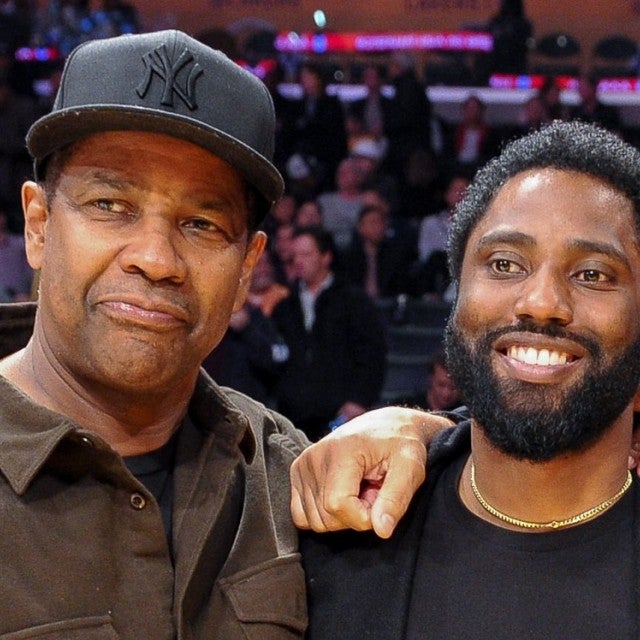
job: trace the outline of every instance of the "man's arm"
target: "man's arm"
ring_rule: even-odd
[[[293,464],[291,470],[292,498],[291,508],[294,521],[299,528],[323,532],[350,528],[362,531],[372,529],[381,537],[386,538],[391,535],[398,521],[406,510],[415,492],[424,480],[426,472],[427,445],[439,431],[453,425],[453,420],[418,410],[399,407],[387,407],[369,412],[352,420],[310,447]]]

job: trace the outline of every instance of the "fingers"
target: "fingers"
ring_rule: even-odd
[[[341,457],[334,462],[330,458],[324,472],[324,481],[319,490],[319,511],[324,521],[329,524],[332,530],[349,528],[361,531],[371,529],[370,509],[372,504],[361,493],[361,489],[364,478],[377,472],[368,468],[367,462],[365,458],[354,453],[360,449],[354,441],[353,446],[354,455],[347,458],[342,458],[346,453],[338,443],[336,447],[341,449],[335,453]]]
[[[292,492],[291,506],[294,523],[300,528],[321,532],[334,531],[349,528],[361,531],[372,529],[381,537],[388,538],[410,504],[413,494],[425,479],[426,446],[418,440],[403,439],[395,443],[387,441],[375,452],[372,443],[367,441],[368,456],[357,456],[348,452],[366,449],[354,435],[348,441],[322,442],[310,448],[293,463],[291,472]]]
[[[334,531],[349,528],[363,530],[371,528],[369,506],[359,499],[359,489],[363,473],[357,463],[351,464],[355,459],[350,456],[350,463],[344,467],[340,463],[341,453],[336,463],[332,443],[328,445],[323,444],[320,450],[311,447],[293,463],[291,470],[291,481],[292,489],[291,508],[293,520],[296,526],[302,529],[311,529],[318,532]]]
[[[400,408],[387,408],[370,412],[349,422],[307,449],[294,463],[291,470],[292,495],[291,504],[292,516],[297,527],[323,532],[349,528],[360,530],[372,529],[382,537],[388,537],[406,510],[413,494],[425,478],[426,444],[438,429],[450,424],[447,420],[412,410]]]
[[[407,510],[415,492],[424,481],[426,474],[426,447],[420,442],[415,441],[406,443],[397,455],[390,457],[387,471],[371,510],[371,523],[376,534],[384,539],[391,536],[397,523]]]

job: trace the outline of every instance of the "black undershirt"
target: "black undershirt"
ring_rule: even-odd
[[[460,501],[457,490],[458,482],[465,460],[461,459],[446,470],[435,489],[426,518],[417,561],[406,635],[407,640],[435,639],[440,640],[618,640],[637,637],[635,546],[633,531],[636,482],[623,498],[604,514],[590,522],[568,529],[546,533],[520,533],[496,527],[471,514]]]
[[[159,506],[171,557],[173,557],[172,546],[172,521],[174,492],[173,487],[173,480],[178,433],[185,426],[180,426],[167,443],[160,448],[142,455],[125,457],[124,462],[129,470],[147,489],[155,498]]]

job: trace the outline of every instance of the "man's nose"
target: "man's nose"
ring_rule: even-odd
[[[147,218],[142,218],[130,230],[130,236],[126,245],[120,254],[120,260],[123,271],[134,273],[140,273],[150,280],[155,281],[167,280],[177,283],[183,282],[187,271],[186,264],[179,250],[181,236],[179,231],[171,221],[160,216],[151,216]]]
[[[522,283],[522,288],[515,305],[515,314],[520,319],[529,319],[544,324],[554,323],[562,325],[566,325],[570,323],[573,317],[570,288],[570,283],[564,274],[549,267],[543,267],[528,276]]]

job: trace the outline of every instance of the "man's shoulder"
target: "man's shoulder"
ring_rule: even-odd
[[[338,274],[330,286],[323,290],[318,298],[319,304],[326,304],[329,300],[338,305],[346,312],[356,311],[358,315],[365,315],[369,316],[375,312],[375,305],[370,297],[363,288],[353,284],[343,278],[341,274]]]
[[[298,455],[308,446],[309,442],[305,435],[292,424],[290,420],[281,414],[248,396],[234,389],[227,387],[221,387],[221,392],[225,394],[232,405],[248,419],[249,426],[257,442],[261,442],[266,449],[281,448],[287,451],[294,457]]]
[[[456,462],[464,452],[467,426],[461,424],[437,439],[431,450],[427,480],[414,497],[408,511],[400,521],[392,537],[385,540],[370,532],[345,531],[321,534],[303,531],[300,540],[310,602],[310,629],[308,635],[310,640],[336,636],[338,630],[345,629],[344,639],[355,640],[362,636],[362,630],[376,628],[377,638],[396,638],[401,636],[404,618],[399,612],[406,610],[411,596],[411,583],[428,505],[435,488],[444,471]],[[365,611],[363,603],[376,602],[376,614],[372,619],[370,610]]]
[[[439,432],[430,444],[428,453],[429,465],[429,472],[426,480],[431,481],[431,475],[435,475],[444,467],[460,456],[469,452],[471,448],[471,422],[466,411],[466,407],[448,414],[450,418],[458,421],[456,425],[452,427]]]

